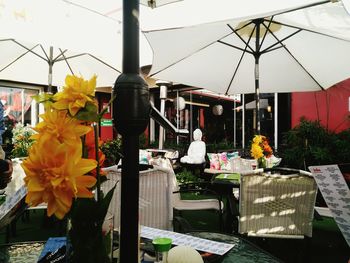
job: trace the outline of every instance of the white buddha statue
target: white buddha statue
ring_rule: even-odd
[[[202,133],[200,129],[196,129],[193,133],[193,138],[194,140],[190,145],[188,149],[187,155],[183,156],[180,160],[180,162],[184,163],[195,164],[205,163],[206,146],[205,142],[202,141]]]

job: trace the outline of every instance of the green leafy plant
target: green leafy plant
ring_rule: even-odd
[[[185,168],[180,172],[176,174],[176,176],[177,180],[180,185],[192,183],[194,184],[197,183],[202,182],[202,179],[197,176],[190,171],[189,171]]]
[[[349,162],[350,158],[350,129],[344,131],[339,133],[338,134],[328,130],[321,125],[319,121],[311,121],[304,118],[301,118],[299,125],[298,125],[284,134],[282,142],[283,146],[280,150],[280,155],[283,159],[283,163],[290,167],[303,169],[307,170],[307,167],[311,165],[336,164]]]
[[[226,151],[233,151],[231,150],[235,149],[233,142],[229,142],[224,140],[223,141],[216,143],[206,144],[207,152],[211,152]]]
[[[13,158],[24,157],[28,156],[28,151],[34,142],[34,141],[35,140],[30,137],[36,132],[31,128],[20,123],[17,123],[13,129],[12,130],[13,137],[12,138],[13,148],[11,152],[11,157]]]
[[[105,165],[107,166],[111,166],[118,163],[122,155],[121,150],[121,138],[116,138],[114,139],[105,141],[100,147],[101,151],[105,154]]]

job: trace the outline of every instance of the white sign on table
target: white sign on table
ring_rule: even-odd
[[[141,228],[141,237],[147,238],[152,240],[158,237],[166,237],[172,239],[172,245],[182,245],[189,246],[197,250],[210,253],[219,255],[223,255],[233,248],[235,246],[232,244],[221,242],[213,241],[206,239],[196,237],[189,235],[159,229],[143,226]]]

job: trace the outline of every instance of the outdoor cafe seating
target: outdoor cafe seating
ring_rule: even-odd
[[[247,243],[239,236],[231,235],[236,232],[244,236],[276,237],[289,238],[301,238],[305,236],[311,236],[313,215],[317,185],[311,174],[303,171],[279,168],[262,170],[258,169],[242,172],[239,176],[231,171],[227,173],[215,174],[216,183],[212,181],[213,185],[231,183],[231,197],[233,201],[231,205],[240,209],[232,212],[222,198],[201,201],[197,200],[182,200],[179,192],[175,193],[178,188],[176,177],[169,160],[159,157],[160,165],[149,166],[146,170],[140,172],[140,197],[139,201],[140,211],[140,224],[158,229],[174,230],[174,224],[179,221],[173,213],[177,210],[196,209],[213,209],[220,217],[231,212],[231,218],[227,217],[221,219],[220,224],[226,225],[228,219],[237,221],[236,230],[231,225],[232,231],[227,231],[227,228],[223,228],[224,233],[219,235],[214,233],[205,231],[189,233],[205,238],[237,244],[233,252],[228,253],[225,257],[234,258],[244,256],[241,252],[242,248],[251,250],[253,254],[260,253],[266,258],[270,258],[271,262],[280,262],[274,257],[252,245]],[[106,168],[108,180],[103,185],[105,192],[117,183],[117,188],[109,211],[115,215],[114,229],[118,230],[119,222],[118,214],[121,208],[116,204],[120,203],[120,183],[121,175],[118,166]],[[45,243],[33,244],[42,248]],[[16,173],[21,172],[16,164],[15,169]],[[233,189],[239,189],[237,193],[232,192]],[[16,248],[14,243],[12,249]]]
[[[222,200],[213,198],[197,200],[185,200],[181,199],[181,192],[192,191],[192,189],[180,190],[176,178],[173,168],[169,160],[162,158],[162,165],[149,166],[146,170],[140,171],[140,193],[139,198],[140,220],[140,224],[161,229],[169,230],[173,229],[173,221],[178,219],[173,214],[174,211],[180,212],[186,210],[213,210],[217,212],[220,222],[222,221],[223,205]],[[114,218],[114,227],[118,228],[120,224],[120,220],[118,216],[120,212],[120,190],[121,170],[116,166],[105,169],[108,179],[103,185],[103,189],[106,193],[117,183],[117,188],[114,194],[109,210],[112,214],[116,215]],[[200,189],[195,189],[195,191],[200,191]]]
[[[267,169],[250,173],[246,173],[241,176],[239,206],[239,233],[254,236],[284,238],[304,238],[304,236],[312,237],[312,224],[317,191],[317,185],[310,172],[284,168]]]

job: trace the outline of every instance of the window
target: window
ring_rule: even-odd
[[[29,89],[13,87],[6,87],[0,86],[0,99],[3,106],[4,112],[3,110],[4,117],[12,120],[16,123],[21,123],[25,125],[27,124],[35,126],[38,121],[38,104],[33,100],[32,95],[39,95],[39,89]]]

